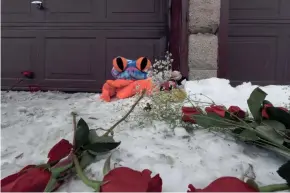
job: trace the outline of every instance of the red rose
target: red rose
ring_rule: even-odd
[[[162,190],[162,180],[159,175],[159,174],[151,178],[151,173],[153,173],[149,170],[143,170],[142,172],[136,171],[126,167],[120,167],[112,170],[106,175],[105,175],[103,180],[104,184],[101,187],[100,192],[161,192]]]
[[[224,106],[218,105],[211,105],[210,107],[206,107],[205,110],[207,113],[215,113],[221,117],[225,117],[226,109]]]
[[[187,187],[190,189],[186,192],[259,192],[259,191],[250,186],[246,183],[237,178],[233,177],[222,177],[217,179],[203,189],[197,189],[192,185],[191,184]]]
[[[266,109],[269,107],[275,107],[271,104],[264,104],[262,110],[262,117],[266,119],[269,119],[269,116]],[[286,112],[289,112],[287,108],[281,107],[277,107],[280,109]]]
[[[240,107],[236,106],[230,106],[228,110],[229,112],[233,114],[239,118],[243,119],[244,117],[245,119],[246,115],[245,111],[241,110]]]
[[[201,114],[200,110],[195,107],[182,107],[182,111],[183,115],[182,117],[182,121],[186,122],[190,122],[191,123],[196,124],[195,120],[192,117],[192,115],[196,115]]]
[[[51,173],[47,170],[43,168],[38,167],[38,168],[34,165],[29,165],[24,168],[20,171],[1,180],[1,192],[43,192],[45,189],[51,176]]]
[[[266,104],[263,106],[262,113],[262,117],[268,119],[269,119],[269,115],[268,114],[266,111],[267,108],[269,107],[273,107],[273,105],[271,104]]]
[[[57,143],[57,144],[52,147],[48,154],[48,159],[49,157],[48,163],[52,163],[57,162],[66,157],[69,155],[73,147],[67,140],[63,139],[62,140]]]

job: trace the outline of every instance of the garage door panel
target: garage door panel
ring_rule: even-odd
[[[167,0],[121,0],[123,1],[117,0],[106,0],[106,20],[110,22],[159,22],[165,24],[167,16],[166,14],[167,12]]]
[[[278,24],[235,24],[229,24],[229,30],[228,32],[229,36],[248,36],[246,35],[253,37],[253,36],[260,37],[267,36],[265,37],[272,36],[279,36],[286,32],[284,30],[280,28],[282,26]]]
[[[284,72],[283,76],[284,74],[284,78],[285,84],[286,84],[290,85],[290,53],[289,55],[290,47],[290,29],[289,31],[289,35],[288,35],[286,39],[285,37],[285,42],[286,46],[285,47],[284,52],[286,56],[285,61]]]
[[[274,19],[278,17],[281,13],[280,14],[281,4],[282,0],[235,0],[231,0],[229,1],[230,11],[230,19],[232,20],[247,19],[251,20],[256,19]]]
[[[50,13],[74,13],[78,14],[79,13],[88,13],[92,12],[92,0],[53,0],[45,1],[45,6]]]
[[[155,0],[122,0],[122,3],[118,3],[121,1],[115,0],[107,0],[107,10],[111,12],[109,13],[117,13],[130,14],[135,13],[139,14],[146,13],[155,13],[156,8],[154,7],[158,6],[159,2]],[[136,6],[129,6],[127,5],[132,5],[130,4],[136,4]],[[118,6],[115,5],[118,4]]]
[[[21,79],[23,78],[21,72],[26,71],[31,71],[35,72],[38,65],[41,65],[39,56],[40,46],[38,42],[39,38],[39,34],[34,31],[26,30],[28,31],[10,30],[5,30],[0,31],[2,32],[1,43],[1,84],[2,88],[9,88]],[[30,84],[34,84],[38,81],[40,77],[35,73],[35,80],[26,80],[18,84],[19,87],[26,87]]]
[[[229,56],[230,54],[229,62],[234,65],[229,65],[229,72],[230,70],[229,78],[233,81],[241,81],[245,80],[245,78],[250,80],[254,83],[263,82],[265,77],[271,82],[275,82],[276,76],[277,66],[272,65],[276,63],[277,57],[276,49],[278,48],[278,37],[243,37],[229,37]]]
[[[52,22],[56,23],[67,22],[93,22],[104,21],[105,17],[105,4],[104,0],[50,0],[46,0],[44,4],[46,8],[45,13],[44,11],[45,17],[45,22]]]
[[[2,45],[2,59],[1,72],[3,78],[19,78],[20,76],[20,72],[27,70],[33,70],[33,65],[34,61],[33,56],[35,54],[34,50],[35,42],[35,37],[2,37],[1,41]]]
[[[45,41],[45,69],[46,77],[45,75],[46,80],[51,79],[93,79],[91,69],[94,62],[92,56],[94,55],[95,45],[95,38],[84,38],[77,37],[73,38],[47,38]]]
[[[266,84],[289,84],[290,80],[290,70],[289,64],[290,58],[289,53],[290,47],[290,43],[289,39],[290,35],[290,14],[289,10],[290,4],[290,0],[247,0],[243,1],[237,0],[230,0],[229,27],[228,32],[229,40],[228,44],[229,48],[228,55],[228,70],[227,75],[231,80],[232,82],[239,83],[246,81],[250,81],[255,84],[265,85]]]
[[[2,23],[11,22],[15,23],[16,22],[39,22],[43,20],[43,16],[42,11],[39,10],[35,5],[31,4],[31,0],[1,0],[1,21]]]
[[[80,82],[79,86],[89,87],[91,86],[99,88],[105,79],[105,66],[104,57],[105,53],[104,48],[104,36],[99,31],[93,30],[50,30],[45,32],[43,44],[44,52],[43,61],[44,65],[42,73],[43,78],[42,85],[54,85],[58,86],[65,85],[69,86],[71,80],[73,83]]]
[[[64,22],[101,22],[99,25],[104,22],[114,23],[117,22],[129,23],[136,22],[157,22],[164,23],[167,17],[166,13],[167,11],[165,6],[167,5],[167,0],[96,0],[53,0],[46,0],[45,3],[46,8],[45,12],[45,22],[57,22],[55,23]]]

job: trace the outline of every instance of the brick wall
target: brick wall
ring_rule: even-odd
[[[208,78],[212,77],[216,77],[217,73],[218,43],[217,30],[219,25],[220,19],[220,0],[189,0],[189,33],[190,31],[189,40],[189,78],[191,80]]]

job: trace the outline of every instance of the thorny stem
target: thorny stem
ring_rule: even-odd
[[[118,121],[110,128],[107,131],[103,136],[108,136],[115,128],[115,127],[125,120],[130,114],[134,109],[140,101],[145,95],[146,91],[146,89],[144,89],[141,94],[137,101],[133,104],[129,111],[128,111],[124,117],[123,117]]]
[[[99,192],[101,184],[101,182],[97,181],[95,181],[88,179],[86,175],[83,172],[81,168],[80,164],[76,155],[73,155],[73,159],[77,174],[79,177],[83,182],[83,183],[92,188],[96,191]]]

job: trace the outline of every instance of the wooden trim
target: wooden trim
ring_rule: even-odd
[[[228,68],[228,33],[229,13],[229,0],[221,0],[220,17],[220,23],[218,37],[218,66],[217,77],[220,78],[228,78],[227,70]]]
[[[189,73],[188,58],[188,53],[189,35],[188,27],[189,25],[189,17],[188,13],[189,9],[189,0],[181,0],[182,4],[181,24],[181,36],[180,55],[180,70],[183,75],[184,76],[188,77]]]
[[[188,0],[171,0],[171,10],[170,14],[171,24],[169,42],[169,50],[170,52],[173,56],[174,61],[173,62],[173,67],[172,65],[173,70],[179,70],[182,74],[183,76],[188,77],[189,68],[188,65],[188,9],[189,5]]]

